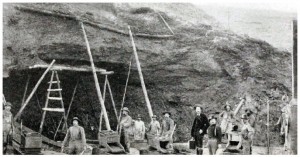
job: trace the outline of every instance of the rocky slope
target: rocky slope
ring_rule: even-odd
[[[151,103],[154,113],[160,116],[162,111],[170,110],[178,127],[175,133],[175,141],[187,141],[190,137],[190,131],[193,118],[192,108],[196,103],[203,104],[206,113],[220,112],[227,100],[233,105],[238,103],[241,96],[247,93],[247,104],[243,108],[249,107],[256,111],[263,122],[266,118],[265,101],[267,97],[279,100],[283,93],[291,94],[291,52],[280,51],[264,41],[237,35],[219,28],[216,21],[199,9],[190,4],[17,4],[4,4],[4,43],[3,47],[4,63],[4,72],[9,72],[10,77],[4,79],[4,92],[6,99],[14,104],[13,112],[16,113],[21,103],[27,75],[31,74],[30,92],[43,70],[27,70],[28,66],[43,62],[49,62],[54,58],[59,63],[75,65],[90,65],[82,32],[78,21],[18,9],[14,6],[23,6],[38,10],[44,10],[71,16],[101,24],[128,33],[127,25],[130,25],[134,34],[141,33],[156,35],[166,34],[170,35],[171,33],[160,18],[158,12],[166,20],[174,32],[175,36],[168,38],[156,38],[134,37]],[[109,77],[117,108],[120,108],[130,58],[133,52],[129,36],[89,25],[85,25],[95,63],[99,67],[115,71],[115,74]],[[91,127],[97,127],[100,108],[91,74],[63,72],[61,76],[64,100],[67,107],[71,97],[72,92],[77,80],[72,78],[83,78],[80,82],[70,116],[76,115],[81,118],[89,133],[89,138],[94,138],[95,132]],[[149,122],[141,86],[135,64],[133,59],[133,70],[130,77],[125,106],[129,107],[134,118],[141,112],[144,117],[145,121]],[[33,118],[23,118],[25,124],[29,125],[33,128],[38,128],[41,111],[37,106],[37,102],[33,99],[23,115]],[[44,81],[37,92],[37,97],[43,107],[49,75]],[[264,123],[257,123],[258,134],[256,144],[265,144]],[[279,102],[271,102],[272,113],[271,118],[273,124],[277,120],[279,111]],[[113,128],[116,128],[116,121],[110,101],[105,101]],[[46,124],[50,126],[57,121],[54,114],[52,123],[49,117]],[[101,82],[104,82],[103,76],[99,76]],[[274,141],[278,140],[274,134]],[[56,127],[48,128],[52,130]]]

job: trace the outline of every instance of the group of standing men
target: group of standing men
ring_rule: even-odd
[[[196,105],[195,109],[196,113],[196,117],[195,117],[191,132],[191,137],[195,140],[196,154],[201,156],[203,153],[203,142],[204,136],[206,133],[208,138],[207,145],[210,155],[215,155],[218,149],[220,149],[223,135],[227,136],[229,142],[233,138],[231,133],[235,131],[234,129],[238,126],[233,126],[233,113],[229,104],[226,104],[225,108],[224,106],[225,111],[220,114],[219,117],[222,118],[220,126],[217,123],[217,117],[213,116],[208,117],[203,113],[203,109],[200,105]],[[237,135],[239,141],[236,148],[243,150],[243,154],[251,154],[253,142],[253,138],[255,131],[254,126],[255,118],[252,113],[250,109],[246,109],[245,112],[240,119],[242,124],[241,131]],[[229,143],[225,146],[228,147]]]
[[[146,131],[150,134],[158,138],[157,139],[158,145],[160,140],[166,140],[170,141],[170,142],[167,147],[172,147],[172,135],[174,131],[174,122],[175,121],[170,118],[171,114],[170,112],[165,112],[163,113],[164,117],[161,126],[157,118],[156,114],[152,116],[152,120],[147,129],[144,123],[141,119],[141,115],[138,115],[137,120],[133,120],[129,115],[130,110],[126,107],[125,106],[122,110],[122,118],[120,122],[121,140],[121,144],[124,146],[126,154],[130,152],[130,143],[133,139],[136,140],[144,140],[145,138]]]

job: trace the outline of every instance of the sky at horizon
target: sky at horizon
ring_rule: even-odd
[[[274,11],[278,11],[292,13],[298,14],[297,13],[298,6],[293,3],[236,3],[230,2],[226,3],[224,2],[216,3],[198,2],[194,2],[192,3],[198,6],[214,6],[218,7],[237,8],[243,8],[250,9],[263,10],[267,11],[268,10]]]

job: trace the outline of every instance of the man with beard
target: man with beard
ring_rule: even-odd
[[[132,119],[129,115],[129,109],[126,107],[125,106],[122,110],[122,118],[120,123],[121,133],[121,144],[122,144],[124,148],[126,153],[130,153],[130,140],[129,135],[132,134],[132,129],[133,121]]]
[[[202,111],[203,110],[201,106],[197,104],[195,108],[196,112],[196,117],[195,117],[191,132],[191,136],[195,139],[196,150],[196,154],[198,155],[202,155],[203,153],[203,139],[204,133],[205,135],[208,127],[209,127],[209,123],[206,115],[203,114]]]

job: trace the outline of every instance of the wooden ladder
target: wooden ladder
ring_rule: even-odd
[[[47,96],[44,109],[43,107],[42,109],[43,111],[42,120],[40,126],[39,133],[41,133],[42,135],[44,121],[45,119],[46,113],[47,111],[52,112],[62,112],[63,114],[63,116],[61,120],[55,133],[54,138],[55,140],[55,137],[60,126],[62,120],[64,120],[64,125],[62,126],[62,130],[66,129],[67,127],[67,120],[65,112],[64,104],[61,91],[62,91],[62,89],[60,85],[60,82],[57,71],[52,71],[50,82],[47,83],[49,83],[49,87],[47,90]],[[49,100],[54,101],[60,101],[61,105],[61,108],[52,108],[48,107],[49,101]],[[59,97],[55,96],[51,96],[51,93],[55,93],[53,92],[58,92]],[[57,84],[57,88],[53,88],[52,86],[53,84]],[[55,80],[54,81],[54,76],[57,79]]]

